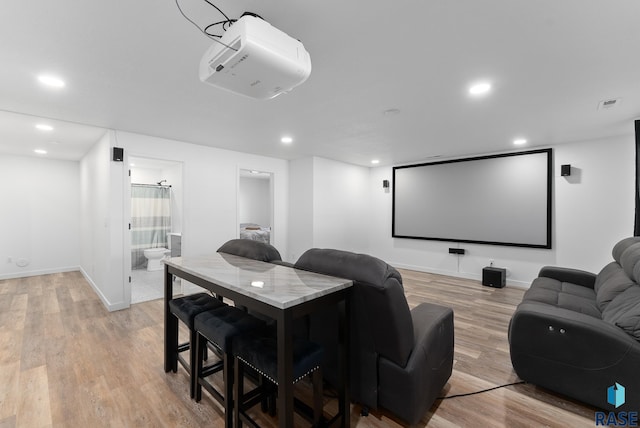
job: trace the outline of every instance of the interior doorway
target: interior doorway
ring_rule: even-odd
[[[164,294],[164,266],[161,259],[170,256],[177,256],[181,255],[183,207],[183,170],[181,162],[156,159],[134,156],[129,156],[130,184],[131,188],[130,213],[131,303],[133,304],[163,298]]]
[[[240,169],[239,174],[238,197],[238,237],[242,239],[250,239],[272,244],[274,235],[273,222],[273,173],[264,171],[245,169]]]

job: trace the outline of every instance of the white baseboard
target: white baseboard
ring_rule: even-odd
[[[30,271],[17,272],[5,274],[0,274],[0,280],[20,278],[36,276],[51,274],[69,272],[81,270],[79,266],[74,266],[72,267],[65,267],[45,269]]]
[[[111,303],[102,292],[92,279],[86,272],[84,269],[80,268],[80,271],[85,279],[91,286],[94,290],[102,302],[106,309],[110,312],[129,308],[131,306],[125,302]]]
[[[389,263],[394,267],[403,269],[448,276],[465,279],[474,280],[481,282],[482,280],[482,275],[462,272],[442,270],[430,268],[422,266],[409,265],[401,263]],[[506,279],[506,286],[510,286],[518,288],[527,289],[531,286],[529,282]]]

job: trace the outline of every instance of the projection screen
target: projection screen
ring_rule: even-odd
[[[541,248],[551,248],[551,197],[552,175],[552,149],[528,151],[393,167],[393,180],[392,237]]]

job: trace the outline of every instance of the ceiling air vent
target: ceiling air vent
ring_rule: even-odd
[[[619,105],[623,99],[619,98],[617,99],[610,99],[604,100],[599,102],[598,106],[598,110],[609,109]]]

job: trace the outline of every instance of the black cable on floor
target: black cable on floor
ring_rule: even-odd
[[[518,382],[517,382],[501,385],[486,389],[478,391],[462,394],[457,394],[455,395],[438,397],[437,399],[443,399],[441,400],[453,398],[462,397],[478,394],[491,391],[497,389],[515,385],[527,383],[524,381],[520,381]]]

